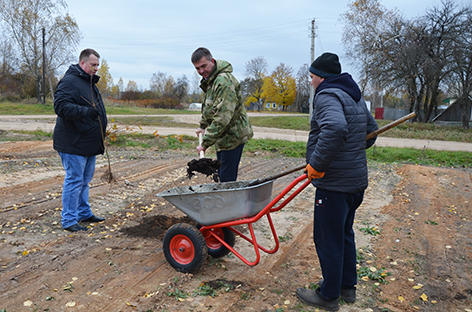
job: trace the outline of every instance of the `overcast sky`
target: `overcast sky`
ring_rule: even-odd
[[[115,84],[122,78],[126,86],[129,80],[134,80],[142,90],[149,89],[149,81],[153,74],[160,71],[173,76],[175,80],[185,74],[192,84],[195,71],[190,59],[192,52],[201,45],[210,49],[215,59],[225,59],[233,65],[235,77],[240,80],[245,79],[245,64],[252,59],[262,55],[267,61],[269,74],[281,63],[291,66],[295,74],[304,63],[310,63],[310,37],[311,21],[315,19],[317,37],[315,41],[315,58],[325,52],[334,52],[340,56],[343,71],[351,72],[355,76],[343,56],[344,52],[341,42],[342,24],[339,20],[341,14],[347,10],[348,0],[242,0],[236,1],[208,0],[204,1],[186,0],[162,1],[156,0],[117,1],[113,0],[67,0],[69,14],[77,21],[83,37],[78,48],[77,55],[84,48],[95,48],[100,54],[102,60],[106,60],[110,68],[110,72]],[[440,0],[379,0],[388,9],[397,9],[407,18],[423,15],[427,9],[441,4]],[[457,0],[457,3],[464,3],[465,0]]]

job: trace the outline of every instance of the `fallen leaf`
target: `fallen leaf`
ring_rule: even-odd
[[[428,296],[427,295],[423,293],[420,297],[423,301],[428,301]]]
[[[74,302],[68,302],[67,304],[66,302],[66,307],[73,307],[77,304]]]
[[[33,302],[30,300],[28,300],[24,302],[24,306],[28,306],[26,307],[32,306]]]
[[[402,296],[398,296],[398,300],[401,302],[405,301],[405,300]]]
[[[418,283],[417,285],[413,286],[413,288],[417,290],[418,289],[422,288],[424,285]]]

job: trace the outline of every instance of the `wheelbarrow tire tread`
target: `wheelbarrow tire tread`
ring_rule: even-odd
[[[214,249],[208,248],[208,254],[214,258],[220,258],[230,253],[230,251],[226,246],[222,245],[220,248]],[[235,235],[229,228],[223,227],[225,228],[222,228],[224,236],[224,241],[229,245],[234,248],[235,242]]]
[[[163,244],[164,255],[171,266],[179,272],[188,273],[193,273],[199,270],[205,262],[208,255],[208,249],[204,237],[196,227],[187,223],[177,223],[168,229],[164,235]],[[177,247],[181,245],[185,247],[186,251],[182,253],[178,251]]]
[[[225,246],[209,235],[203,234],[204,238],[209,240],[206,241],[208,249],[208,253],[211,257],[216,258],[220,258],[230,253],[230,250]],[[233,248],[235,244],[235,233],[231,231],[228,227],[219,228],[213,230],[221,237],[222,237],[225,242]],[[201,225],[197,225],[197,229],[201,229]]]

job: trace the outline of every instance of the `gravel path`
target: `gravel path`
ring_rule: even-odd
[[[383,137],[381,134],[377,140],[376,145],[380,147],[399,147],[421,149],[427,149],[453,151],[461,151],[472,152],[472,143],[428,140],[406,139]],[[39,129],[48,132],[52,132],[55,124],[55,115],[0,115],[0,130],[26,130],[33,131]],[[193,136],[195,132],[200,115],[196,114],[190,114],[186,115],[146,115],[146,117],[174,117],[177,122],[182,122],[191,123],[196,125],[195,129],[189,128],[158,127],[150,126],[141,126],[140,129],[136,127],[135,131],[139,131],[145,133],[153,133],[157,130],[160,135],[183,134]],[[259,139],[276,139],[292,141],[302,141],[306,142],[308,137],[308,131],[293,130],[259,127],[253,127],[254,131],[254,138]],[[273,116],[273,114],[255,113],[249,113],[249,116]],[[110,119],[117,117],[113,115],[108,115]],[[126,115],[130,117],[143,115]],[[123,114],[119,117],[125,117]],[[294,117],[294,114],[289,115]]]

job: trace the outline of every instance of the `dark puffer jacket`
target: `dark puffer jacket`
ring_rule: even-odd
[[[93,77],[83,71],[79,64],[75,64],[70,66],[65,75],[59,83],[55,92],[54,105],[54,109],[57,116],[53,137],[53,146],[56,151],[71,154],[83,156],[92,156],[104,153],[103,137],[104,137],[107,125],[107,120],[105,108],[100,94],[95,84],[99,81],[99,76],[94,75]],[[90,119],[87,115],[87,111],[94,106],[99,112],[99,118]]]
[[[317,172],[325,172],[324,178],[312,180],[313,185],[317,188],[335,192],[355,193],[365,190],[368,184],[368,170],[365,150],[375,143],[376,137],[366,141],[366,134],[379,129],[371,113],[367,109],[366,104],[357,85],[349,74],[345,73],[326,79],[316,89],[311,127],[307,147],[306,160]]]

